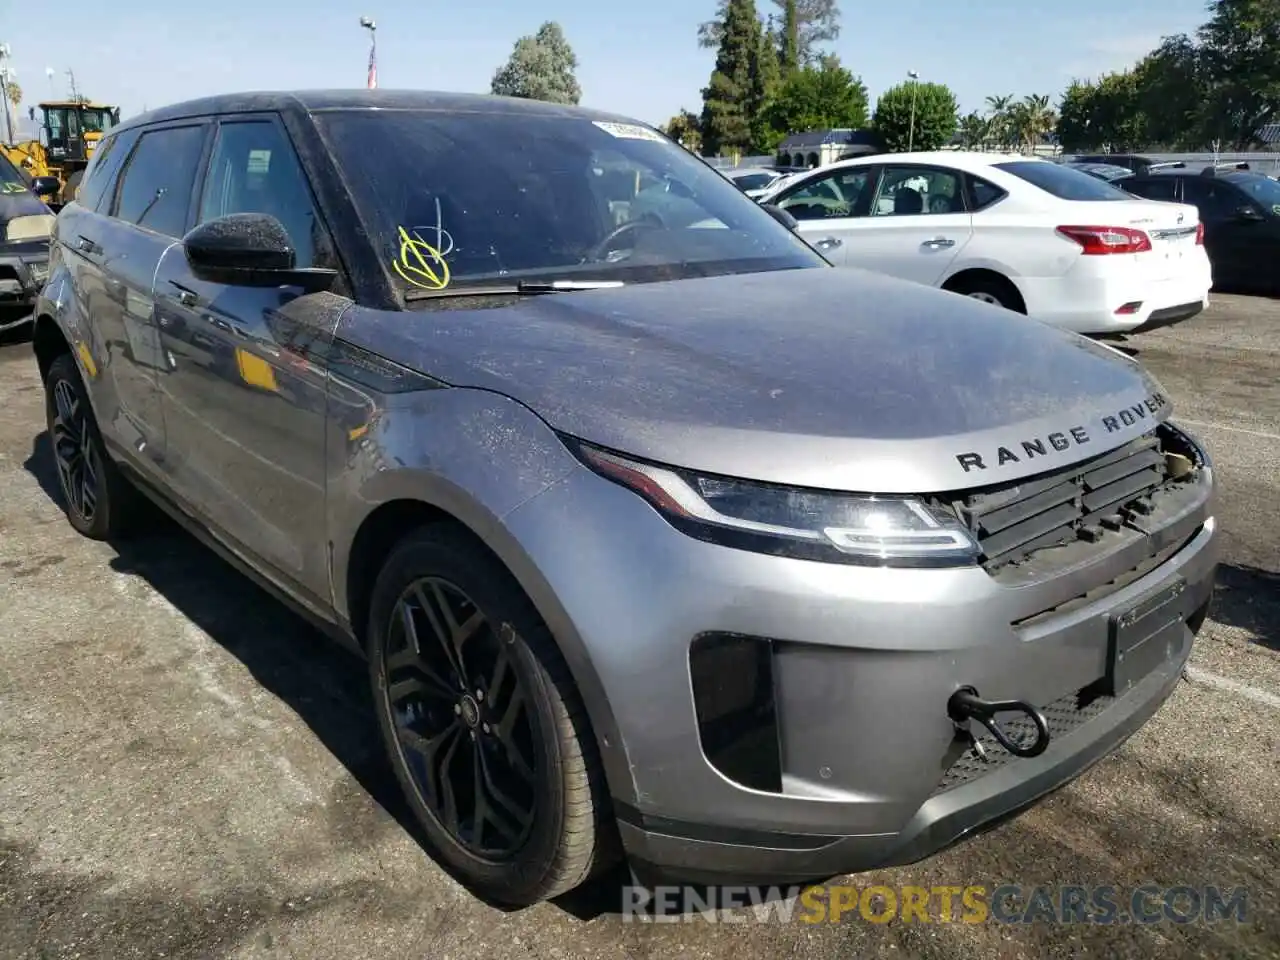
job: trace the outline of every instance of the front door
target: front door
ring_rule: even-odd
[[[142,133],[126,159],[113,189],[97,206],[106,216],[79,212],[67,223],[69,244],[81,257],[80,289],[87,300],[83,312],[92,319],[105,358],[101,372],[107,388],[98,392],[108,409],[96,411],[107,432],[145,467],[154,468],[163,455],[165,443],[163,413],[157,397],[156,379],[165,362],[155,324],[152,279],[162,255],[184,233],[194,180],[208,126],[198,123],[149,129]]]
[[[193,277],[181,246],[174,246],[162,259],[154,278],[162,342],[169,361],[159,381],[168,434],[170,483],[181,498],[233,548],[270,564],[281,584],[317,601],[329,594],[325,523],[326,373],[319,360],[336,324],[337,313],[316,305],[332,294],[301,295],[294,289],[220,285]],[[197,224],[233,213],[267,213],[282,222],[297,252],[297,267],[337,267],[331,244],[286,131],[275,117],[261,116],[219,123],[199,202]]]
[[[774,202],[793,216],[799,223],[798,234],[836,266],[846,266],[847,248],[846,242],[859,218],[869,207],[874,165],[843,167],[808,177],[780,194]]]
[[[937,285],[973,236],[972,214],[967,210],[960,172],[934,167],[903,165],[885,166],[866,216],[856,221],[846,236],[847,264],[930,286]]]

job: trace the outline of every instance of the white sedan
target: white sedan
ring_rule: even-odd
[[[836,265],[859,267],[950,290],[1019,311],[1065,329],[1092,335],[1132,332],[1187,320],[1207,307],[1212,278],[1196,206],[1139,199],[1082,172],[1047,160],[1010,155],[942,151],[873,156],[841,161],[774,185],[758,201],[786,209],[799,223],[799,233]]]

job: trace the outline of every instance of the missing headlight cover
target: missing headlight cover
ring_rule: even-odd
[[[859,495],[778,485],[709,475],[642,462],[577,441],[569,444],[590,469],[643,497],[675,527],[697,539],[755,552],[832,562],[887,566],[955,566],[975,563],[981,551],[969,531],[955,516],[937,512],[918,499],[900,496]]]

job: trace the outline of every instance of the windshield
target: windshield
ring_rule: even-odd
[[[113,126],[113,118],[110,111],[105,109],[87,109],[82,111],[84,131],[88,133],[99,133],[104,132]]]
[[[344,110],[317,114],[316,119],[391,276],[404,292],[481,282],[561,279],[642,282],[711,275],[827,266],[826,261],[715,170],[649,128],[517,109],[469,112]]]
[[[15,165],[0,152],[0,194],[28,193],[28,185],[25,179]]]
[[[1072,201],[1103,201],[1130,200],[1130,196],[1105,181],[1075,169],[1051,162],[1029,160],[1007,162],[995,164],[995,168],[1018,177],[1060,199]]]
[[[1273,214],[1280,215],[1280,183],[1260,174],[1233,176],[1230,180],[1247,192],[1252,201],[1260,205]]]

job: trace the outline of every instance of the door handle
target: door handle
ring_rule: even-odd
[[[831,250],[842,246],[843,241],[835,237],[826,237],[815,242],[814,246],[821,250]]]
[[[178,292],[177,297],[180,304],[188,307],[192,307],[196,305],[198,301],[198,297],[196,293],[173,280],[168,281]]]
[[[955,241],[950,239],[938,237],[926,241],[921,245],[931,248],[948,248],[955,246]]]
[[[80,252],[91,253],[99,252],[101,247],[89,238],[82,235],[77,237],[76,247]]]

